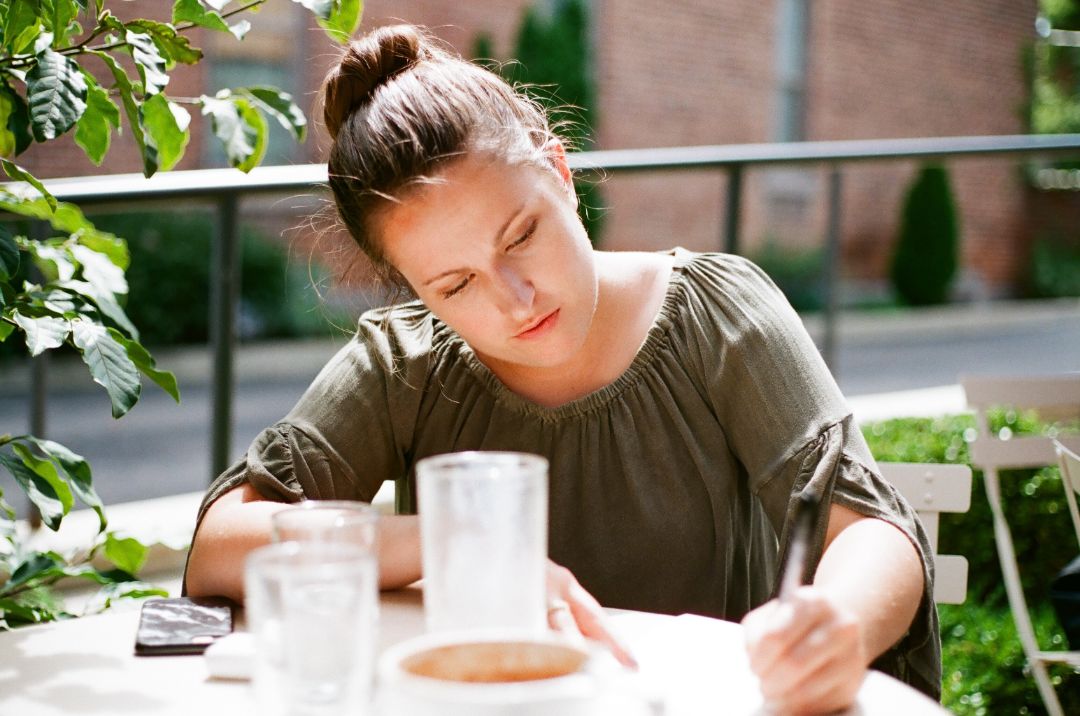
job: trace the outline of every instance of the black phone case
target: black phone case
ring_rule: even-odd
[[[200,654],[215,640],[230,633],[232,629],[232,601],[222,598],[192,598],[183,597],[150,600],[143,603],[135,643],[135,653],[142,656]]]

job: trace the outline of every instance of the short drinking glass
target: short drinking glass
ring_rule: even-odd
[[[261,714],[297,716],[335,716],[367,713],[370,703],[377,615],[377,571],[374,556],[358,547],[341,543],[282,542],[258,548],[247,557],[245,572],[245,608],[247,621],[256,643],[253,683]]]

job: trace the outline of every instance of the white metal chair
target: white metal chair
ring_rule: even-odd
[[[1077,504],[1077,495],[1080,491],[1080,455],[1071,450],[1055,438],[1053,444],[1058,457],[1060,470],[1071,517],[1076,535],[1078,548],[1080,548],[1080,511]]]
[[[939,603],[962,604],[966,598],[968,563],[963,556],[938,554],[938,536],[939,514],[943,512],[958,513],[967,512],[970,506],[972,478],[971,469],[965,465],[918,463],[898,463],[878,462],[883,478],[891,483],[917,512],[927,532],[933,554],[935,569],[934,600]]]
[[[995,540],[1005,582],[1006,592],[1022,646],[1043,701],[1050,716],[1064,716],[1046,668],[1049,663],[1065,663],[1080,667],[1080,652],[1042,651],[1038,645],[1021,583],[1015,550],[1010,529],[1003,512],[999,475],[1000,470],[1044,467],[1058,462],[1053,439],[1048,437],[995,435],[989,429],[987,411],[994,407],[1009,407],[1021,410],[1049,411],[1056,417],[1080,417],[1080,372],[1056,376],[1020,377],[963,376],[961,380],[969,407],[975,411],[979,433],[971,446],[972,465],[983,470],[986,493],[993,517]],[[1070,450],[1080,450],[1080,435],[1060,439],[1059,443]],[[1075,512],[1075,495],[1070,502],[1074,526],[1080,540],[1080,519]]]

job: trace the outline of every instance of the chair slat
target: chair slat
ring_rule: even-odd
[[[966,599],[966,593],[968,573],[968,563],[965,557],[954,555],[935,555],[934,601],[938,603],[953,604],[962,604]]]
[[[964,390],[969,407],[982,411],[995,406],[1008,406],[1020,409],[1026,409],[1067,405],[1080,405],[1080,372],[1046,376],[1010,377],[974,375],[960,376],[960,382]]]
[[[962,513],[969,510],[971,502],[971,470],[966,465],[882,462],[879,466],[885,479],[896,487],[909,503],[917,510],[933,510],[939,512],[953,512]]]
[[[1058,459],[1051,438],[1038,436],[1028,436],[1014,437],[1007,440],[980,436],[970,446],[973,465],[979,468],[1015,469],[1043,467],[1056,464]],[[1065,436],[1057,438],[1060,442],[1073,450],[1080,450],[1080,436]]]

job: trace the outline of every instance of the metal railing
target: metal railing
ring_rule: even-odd
[[[839,266],[843,184],[842,165],[856,162],[1001,156],[1054,157],[1080,154],[1080,134],[961,137],[728,145],[585,152],[569,155],[570,168],[582,173],[614,173],[675,170],[723,170],[728,174],[724,218],[718,248],[736,254],[739,248],[743,175],[749,168],[801,165],[823,165],[829,168],[824,288],[825,302],[822,351],[827,363],[835,367],[837,299],[836,282]],[[213,355],[212,477],[228,466],[232,423],[233,361],[236,342],[235,318],[239,300],[239,230],[240,201],[246,196],[324,189],[327,181],[326,165],[260,167],[245,175],[230,169],[219,169],[169,172],[147,179],[139,175],[119,175],[50,180],[45,185],[59,200],[75,203],[83,208],[165,201],[183,199],[216,205],[220,227],[214,241],[211,298],[211,348]],[[41,435],[45,432],[45,362],[34,361],[30,422]]]

